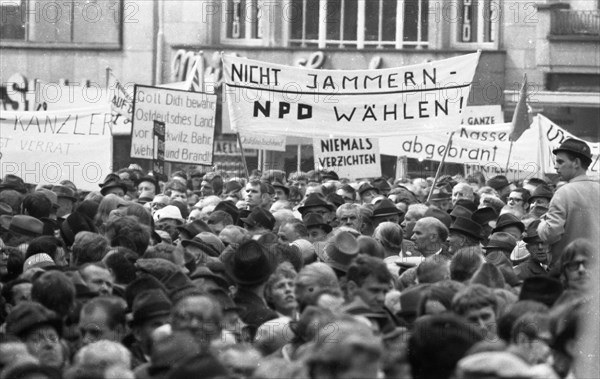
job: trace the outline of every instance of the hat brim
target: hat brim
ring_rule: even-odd
[[[225,267],[225,271],[229,277],[233,279],[233,281],[237,284],[245,285],[249,286],[256,285],[266,282],[272,273],[272,267],[267,270],[262,276],[255,278],[251,280],[240,278],[235,272],[232,261],[235,253],[230,254],[226,254],[223,258],[223,262]]]
[[[581,152],[571,150],[562,148],[557,148],[552,151],[554,155],[555,155],[562,152],[572,154],[578,157],[579,159],[580,157],[585,164],[586,161],[589,165],[592,161],[592,158],[582,154]]]
[[[181,244],[184,248],[191,245],[199,248],[208,255],[212,257],[217,257],[220,255],[217,250],[213,248],[209,245],[207,244],[203,244],[197,241],[191,240],[183,240],[182,239]]]
[[[123,189],[124,193],[128,193],[128,189],[126,185],[124,184],[113,184],[115,185],[110,185],[102,187],[100,191],[101,195],[105,195],[106,191],[112,188],[119,188]]]
[[[402,213],[399,209],[397,212],[388,212],[380,214],[373,214],[372,218],[383,217],[387,217],[396,215],[401,216],[403,212]]]
[[[453,231],[468,235],[469,236],[473,238],[478,240],[482,240],[482,236],[481,235],[477,235],[470,231],[464,229],[460,229],[455,227],[448,228],[450,229],[448,230]]]
[[[508,252],[512,252],[514,249],[515,248],[507,245],[500,245],[490,244],[486,246],[482,246],[482,249],[485,250],[492,250],[490,249],[500,250]]]
[[[310,205],[307,205],[300,207],[297,209],[300,214],[304,215],[305,211],[308,209],[312,207],[318,207],[322,206],[325,207],[331,212],[335,211],[337,208],[331,204],[314,204]]]
[[[252,227],[256,226],[257,223],[249,217],[244,217],[246,218],[240,218],[240,222],[241,221],[246,224]]]
[[[521,222],[512,222],[507,224],[501,225],[496,225],[496,227],[492,230],[492,234],[493,233],[497,232],[504,228],[511,226],[515,226],[518,227],[522,234],[525,230],[525,227],[523,223]]]
[[[76,197],[65,195],[58,195],[57,193],[57,197],[58,199],[63,198],[65,198],[70,200],[74,202],[76,202],[78,199]],[[57,203],[56,206],[60,207],[59,203],[58,205]],[[54,207],[54,204],[53,205]]]

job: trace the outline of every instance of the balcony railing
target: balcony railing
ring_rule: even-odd
[[[594,36],[600,36],[600,11],[595,10],[585,11],[581,11],[565,10],[561,9],[552,11],[551,30],[551,34],[557,36],[581,35]]]

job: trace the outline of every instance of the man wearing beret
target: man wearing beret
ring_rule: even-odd
[[[586,175],[587,170],[592,162],[592,155],[589,146],[584,141],[568,138],[559,147],[553,151],[555,155],[555,168],[561,180],[569,182],[558,189],[550,202],[548,212],[543,216],[537,231],[541,240],[550,245],[552,256],[552,267],[556,267],[560,257],[566,246],[572,241],[578,238],[585,238],[595,246],[600,246],[600,184]]]

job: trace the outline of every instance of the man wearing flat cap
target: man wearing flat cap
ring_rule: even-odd
[[[585,238],[594,246],[600,246],[600,183],[587,176],[586,172],[592,161],[592,156],[589,145],[583,141],[569,138],[553,151],[555,155],[555,168],[560,178],[568,183],[558,189],[550,202],[548,212],[542,216],[538,229],[539,238],[550,246],[552,257],[551,266],[556,266],[563,251],[569,243],[578,238]]]

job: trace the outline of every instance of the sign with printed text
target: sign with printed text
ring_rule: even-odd
[[[338,138],[346,136],[363,137],[380,137],[448,132],[457,129],[461,122],[461,112],[466,107],[471,83],[479,60],[480,52],[437,61],[397,68],[370,70],[329,70],[301,68],[274,64],[227,55],[223,55],[224,91],[229,109],[229,118],[233,129],[240,132],[319,138]]]
[[[467,106],[462,113],[462,125],[482,125],[499,124],[504,123],[504,115],[502,109],[500,105],[485,105],[481,106]]]
[[[98,185],[112,170],[112,157],[111,112],[108,102],[93,108],[50,111],[24,112],[2,111],[0,128],[0,176],[11,174],[19,176],[26,182],[40,184],[57,184],[63,180],[70,180],[80,189],[92,191],[99,189]]]
[[[265,135],[255,134],[244,132],[245,133],[240,133],[240,137],[242,145],[244,149],[256,149],[260,150],[283,151],[283,153],[286,149],[286,136],[269,136]]]
[[[165,123],[165,162],[172,162],[202,165],[212,165],[216,106],[217,96],[203,93],[191,92],[147,86],[136,85],[134,91],[134,100],[132,124],[132,139],[131,158],[153,159],[153,121],[160,121]]]
[[[381,165],[378,139],[374,138],[332,138],[328,139],[314,139],[313,143],[315,167],[329,171],[335,171],[340,178],[354,179],[359,178],[377,177],[381,176]]]

